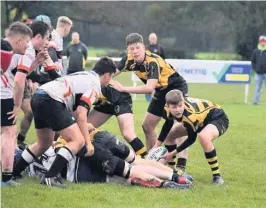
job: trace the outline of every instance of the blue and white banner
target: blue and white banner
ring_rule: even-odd
[[[175,59],[165,59],[170,64],[185,78],[188,83],[228,83],[245,84],[249,84],[251,79],[251,62],[247,61],[221,61],[199,60]]]

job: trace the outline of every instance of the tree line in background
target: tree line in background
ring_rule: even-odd
[[[2,28],[6,27],[13,21],[21,20],[26,17],[33,18],[40,14],[44,14],[50,16],[55,27],[58,16],[65,15],[72,19],[74,23],[73,31],[80,32],[81,40],[88,46],[110,48],[125,50],[125,39],[126,35],[132,32],[138,32],[144,36],[146,43],[149,33],[154,32],[158,35],[159,41],[164,47],[168,53],[168,57],[175,58],[191,58],[197,52],[226,53],[234,53],[239,55],[244,59],[250,59],[252,51],[257,45],[259,35],[266,34],[266,7],[266,2],[253,2],[249,1],[241,2],[145,2],[138,1],[136,2],[108,2],[54,1],[50,2],[44,1],[22,1],[18,2],[10,1],[1,1],[1,24]],[[66,42],[70,41],[70,36],[66,38]]]

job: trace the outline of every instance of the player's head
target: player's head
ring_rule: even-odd
[[[165,97],[167,106],[168,106],[170,112],[173,116],[177,118],[181,118],[183,114],[185,106],[184,99],[184,97],[182,91],[178,90],[175,89],[168,92]]]
[[[151,33],[149,36],[149,41],[150,45],[156,45],[157,43],[157,35],[155,33]]]
[[[72,43],[75,44],[79,43],[80,41],[80,37],[78,32],[73,32],[72,35]]]
[[[35,19],[35,21],[41,21],[47,24],[48,25],[50,30],[52,30],[52,25],[50,17],[46,15],[38,15]]]
[[[28,46],[28,44],[32,36],[32,32],[30,28],[28,26],[21,22],[15,22],[11,24],[8,30],[8,33],[6,39],[11,45],[15,54],[19,54],[24,55],[26,50]]]
[[[102,57],[97,62],[93,68],[93,72],[94,70],[100,77],[101,85],[103,86],[107,86],[109,83],[112,77],[116,71],[116,67],[112,59],[108,57]]]
[[[133,57],[134,61],[139,62],[137,63],[142,63],[145,57],[145,47],[144,43],[143,38],[140,34],[136,33],[130,33],[126,38],[126,42],[127,48],[129,55]]]
[[[12,47],[9,42],[5,40],[1,40],[1,61],[0,66],[1,64],[1,70],[6,71],[8,67],[9,66],[13,55],[13,51]]]
[[[57,24],[57,28],[60,29],[61,33],[60,35],[63,37],[65,37],[69,34],[70,30],[73,25],[73,24],[70,18],[69,18],[65,16],[60,16],[58,19]]]
[[[262,46],[266,46],[266,36],[260,36],[259,39],[259,44]]]
[[[34,49],[38,51],[44,48],[48,47],[49,41],[50,32],[49,27],[47,24],[41,21],[35,21],[30,25],[31,31],[32,29],[33,36],[31,41]]]

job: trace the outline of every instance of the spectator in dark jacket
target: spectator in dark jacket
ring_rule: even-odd
[[[260,99],[261,90],[263,82],[264,81],[266,87],[266,36],[260,36],[259,41],[258,47],[253,51],[252,58],[251,63],[252,61],[252,67],[256,74],[255,73],[256,87],[255,92],[253,100],[253,104],[258,104]]]
[[[87,58],[88,54],[88,50],[85,44],[83,44],[80,40],[79,33],[75,32],[73,32],[72,35],[72,40],[71,45],[67,48],[66,53],[67,56],[69,60],[69,66],[68,64],[67,74],[70,74],[79,71],[84,71],[85,65]]]
[[[160,56],[164,59],[165,59],[165,54],[162,46],[157,43],[157,35],[155,33],[151,33],[149,36],[149,41],[148,50]]]

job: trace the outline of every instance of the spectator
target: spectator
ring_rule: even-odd
[[[253,104],[256,105],[259,103],[262,85],[264,80],[266,86],[266,36],[260,36],[259,41],[258,47],[253,51],[252,58],[251,63],[252,61],[252,67],[256,74],[255,75],[256,85],[255,92],[253,100]]]
[[[87,59],[88,53],[87,54],[88,49],[87,49],[86,45],[81,42],[80,39],[79,33],[75,32],[73,32],[72,35],[72,41],[70,47],[69,45],[66,51],[66,56],[68,57],[69,61],[68,69],[67,70],[67,74],[70,74],[79,71],[84,71],[85,65]]]
[[[157,35],[155,33],[151,33],[149,36],[149,41],[148,50],[152,51],[151,52],[156,54],[160,56],[164,59],[165,59],[165,54],[162,46],[157,43]]]

